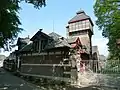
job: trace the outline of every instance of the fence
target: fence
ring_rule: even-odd
[[[107,74],[120,74],[120,60],[102,60],[104,61],[100,60],[84,60],[80,62],[82,63],[80,64],[84,64],[85,63],[86,70],[88,70],[88,69],[96,73]]]

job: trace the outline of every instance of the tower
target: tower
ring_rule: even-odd
[[[92,44],[91,40],[93,33],[93,26],[94,26],[92,21],[90,17],[87,15],[86,14],[83,10],[81,10],[77,12],[75,17],[74,17],[68,22],[68,26],[66,27],[67,31],[67,38],[79,37],[82,43],[82,45],[86,46],[86,48],[87,48],[90,55],[90,59],[92,56]]]

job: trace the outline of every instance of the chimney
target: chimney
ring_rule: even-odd
[[[43,29],[39,29],[40,33]]]

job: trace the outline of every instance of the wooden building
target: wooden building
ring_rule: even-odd
[[[19,59],[19,61],[21,64],[19,71],[20,69],[21,74],[31,76],[42,77],[53,78],[58,77],[57,79],[59,78],[65,80],[65,78],[69,80],[66,81],[69,81],[72,75],[73,75],[71,71],[75,71],[77,73],[77,65],[73,58],[72,61],[70,57],[71,55],[71,49],[75,51],[73,56],[75,56],[74,58],[80,62],[81,66],[78,66],[78,68],[84,65],[81,64],[83,64],[87,65],[88,64],[88,60],[92,59],[92,44],[91,40],[93,33],[93,25],[92,21],[89,16],[86,15],[84,11],[80,11],[76,13],[77,15],[71,19],[68,23],[67,30],[67,38],[65,38],[53,32],[49,34],[46,34],[42,32],[42,29],[41,29],[29,40],[27,37],[26,40],[22,39],[19,39],[18,42],[18,46],[20,54]],[[22,41],[22,43],[19,42],[20,41]],[[73,60],[74,62],[74,65],[73,64]],[[77,74],[76,75],[75,77],[77,77]],[[28,41],[30,42],[27,42]]]
[[[40,30],[30,39],[31,41],[31,43],[29,43],[23,47],[23,48],[19,50],[20,52],[20,61],[21,63],[20,72],[22,75],[33,76],[37,77],[50,78],[64,80],[69,81],[71,76],[70,75],[71,69],[71,65],[69,59],[69,51],[71,47],[71,46],[64,37],[62,37],[59,35],[53,32],[48,35],[44,33]]]

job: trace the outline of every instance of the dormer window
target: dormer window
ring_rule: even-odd
[[[38,41],[34,41],[33,45],[34,51],[39,51],[39,42]]]
[[[33,47],[35,52],[42,52],[40,51],[44,50],[45,47],[48,42],[48,40],[37,40],[39,41],[34,41]]]
[[[29,40],[33,41],[33,47],[34,51],[36,51],[40,53],[43,49],[44,51],[45,46],[48,42],[48,40],[50,37],[46,34],[42,32],[42,29],[41,29]]]
[[[48,42],[48,40],[41,40],[41,50],[45,50],[44,49]]]

